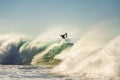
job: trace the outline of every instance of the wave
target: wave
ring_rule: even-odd
[[[120,49],[120,36],[115,34],[107,34],[106,31],[102,30],[95,29],[87,31],[85,34],[82,35],[78,41],[74,41],[74,46],[72,42],[69,42],[72,40],[64,40],[53,38],[52,40],[48,39],[47,38],[48,37],[52,38],[48,35],[49,33],[46,34],[36,38],[28,38],[21,35],[15,34],[4,35],[0,35],[0,64],[16,64],[16,65],[20,64],[25,65],[25,64],[38,65],[55,65],[53,72],[62,74],[67,75],[75,75],[86,77],[91,77],[93,78],[100,77],[104,76],[102,77],[120,76],[120,53],[119,55]],[[42,38],[46,38],[47,39],[46,40],[42,40]]]
[[[63,40],[47,41],[43,41],[39,38],[29,39],[25,37],[24,37],[21,35],[14,34],[11,34],[7,35],[1,35],[0,38],[0,64],[30,64],[32,63],[33,65],[34,59],[35,57],[33,56],[38,56],[39,54],[43,54],[43,52],[46,52],[46,55],[42,57],[47,60],[52,60],[55,56],[55,55],[60,53],[60,52],[68,47],[71,47],[71,43],[66,43],[68,42]],[[39,60],[38,58],[38,61],[36,60],[37,63]],[[49,57],[50,56],[52,57]]]

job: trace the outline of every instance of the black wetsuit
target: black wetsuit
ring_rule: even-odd
[[[67,37],[67,33],[64,34],[59,36],[63,37],[62,38],[62,39],[66,39]]]

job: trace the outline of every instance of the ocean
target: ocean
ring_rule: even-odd
[[[36,38],[29,38],[22,35],[14,34],[12,34],[0,35],[0,80],[120,80],[120,37],[119,35],[113,36],[107,36],[101,32],[97,30],[93,30],[88,32],[81,36],[78,40],[74,41],[70,39],[56,39],[52,40],[48,39],[43,41],[40,37]]]

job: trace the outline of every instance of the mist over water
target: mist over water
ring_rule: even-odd
[[[118,37],[112,40],[107,43],[103,42],[105,43],[100,42],[100,43],[95,41],[95,38],[94,40],[95,42],[89,44],[86,42],[82,41],[82,39],[81,39],[75,44],[74,45],[71,49],[67,54],[66,58],[64,58],[62,63],[53,69],[53,70],[58,72],[62,74],[67,74],[71,75],[71,74],[79,76],[94,77],[94,78],[103,76],[104,77],[108,76],[111,77],[115,76],[119,76],[119,70],[120,72],[119,67],[120,67],[119,63],[120,65],[119,58],[120,60],[119,55],[120,57],[119,52],[120,48],[119,43],[120,45],[119,41],[120,43],[120,37]]]
[[[120,53],[119,55],[120,49],[120,37],[118,33],[116,34],[112,34],[114,31],[110,33],[106,28],[96,28],[92,29],[83,34],[78,41],[77,40],[69,51],[58,55],[58,59],[59,58],[63,60],[64,61],[53,69],[53,72],[61,74],[68,75],[90,78],[99,78],[110,77],[114,78],[115,77],[119,77],[120,75],[120,57],[119,59]],[[62,58],[63,57],[65,58]]]

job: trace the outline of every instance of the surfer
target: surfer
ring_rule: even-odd
[[[62,38],[62,39],[66,39],[67,37],[67,33],[64,34],[59,36],[63,37]]]

